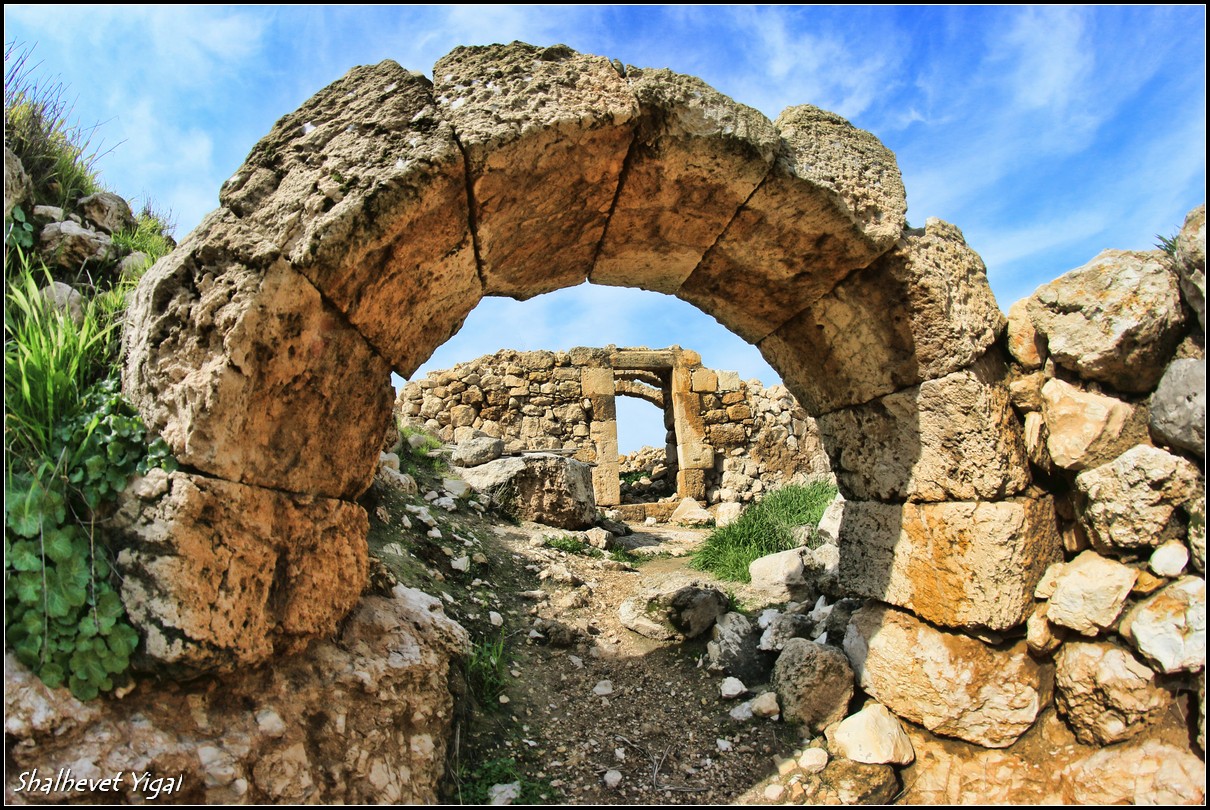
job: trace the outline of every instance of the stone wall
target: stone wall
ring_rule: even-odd
[[[709,503],[750,501],[764,491],[791,480],[831,474],[815,424],[784,386],[763,387],[757,380],[741,381],[737,373],[702,367],[698,353],[676,347],[660,350],[609,347],[577,348],[567,352],[503,350],[408,383],[400,392],[396,404],[402,423],[426,428],[448,443],[460,442],[477,430],[505,442],[505,453],[560,450],[597,467],[593,477],[598,505],[619,504],[616,396],[637,396],[662,408],[667,432],[661,474],[670,484],[666,494],[700,498]]]

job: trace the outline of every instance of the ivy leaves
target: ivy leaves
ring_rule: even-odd
[[[106,378],[86,392],[79,414],[53,430],[52,459],[43,459],[26,470],[8,468],[5,485],[5,620],[9,643],[21,661],[32,668],[48,686],[67,685],[78,699],[87,700],[115,687],[115,679],[127,671],[139,636],[126,620],[124,606],[109,580],[110,570],[103,544],[98,543],[93,519],[123,490],[132,475],[158,465],[171,470],[177,466],[161,439],[148,446],[142,421],[119,393],[116,378]]]

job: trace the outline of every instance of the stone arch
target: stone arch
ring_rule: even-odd
[[[623,376],[617,375],[615,391],[620,396],[627,396],[645,401],[663,412],[665,408],[665,393],[662,387],[656,387],[642,379],[628,379]]]
[[[1005,628],[1023,621],[1036,580],[1059,552],[1050,500],[1033,495],[1018,424],[1010,411],[997,340],[1004,326],[980,260],[953,226],[932,219],[923,230],[905,230],[905,196],[894,157],[875,137],[816,107],[790,107],[773,122],[695,79],[665,70],[617,68],[607,58],[517,44],[457,49],[436,63],[433,82],[390,61],[355,69],[279,121],[220,192],[221,206],[146,276],[137,291],[125,337],[125,387],[149,425],[168,441],[184,469],[139,484],[143,507],[125,520],[131,546],[122,555],[125,600],[154,658],[197,669],[257,661],[330,629],[357,600],[366,567],[364,512],[353,501],[370,482],[390,411],[389,369],[408,377],[487,294],[524,298],[586,281],[667,292],[695,304],[758,348],[818,423],[848,503],[842,528],[842,576],[852,590],[914,611],[939,625]]]

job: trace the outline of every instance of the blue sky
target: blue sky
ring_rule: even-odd
[[[133,7],[5,5],[5,40],[30,44],[45,76],[60,78],[77,98],[75,113],[83,123],[102,122],[97,137],[112,149],[100,162],[103,183],[125,196],[173,210],[181,237],[217,204],[217,190],[274,122],[353,66],[390,59],[430,75],[434,61],[457,45],[502,42],[561,43],[633,64],[693,74],[772,118],[786,106],[808,102],[836,112],[875,134],[895,152],[906,184],[912,225],[934,215],[958,225],[988,265],[991,284],[1002,309],[1105,248],[1150,249],[1157,234],[1172,235],[1189,209],[1205,200],[1206,107],[1204,6],[1063,7],[609,6]],[[756,352],[696,309],[666,296],[629,289],[580,286],[521,303],[488,298],[420,373],[505,347],[525,349],[607,344],[662,346],[677,343],[701,352],[707,364],[771,383],[778,381]]]

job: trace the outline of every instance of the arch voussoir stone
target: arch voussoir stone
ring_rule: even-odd
[[[906,198],[894,155],[874,137],[831,113],[806,105],[786,109],[775,122],[782,141],[774,166],[676,294],[708,312],[753,344],[771,334],[797,313],[832,290],[841,279],[872,261],[896,244],[905,224]]]
[[[771,168],[780,143],[778,131],[764,115],[725,96],[701,80],[664,69],[654,70],[626,67],[626,81],[638,101],[640,112],[637,128],[606,234],[589,280],[606,285],[633,286],[671,294],[677,291]]]
[[[284,254],[343,313],[398,372],[407,376],[455,331],[483,295],[469,223],[465,162],[451,125],[441,117],[429,79],[386,60],[378,65],[355,68],[279,121],[253,149],[246,162],[224,186],[220,200],[278,245]]]
[[[638,116],[638,104],[628,85],[606,58],[580,54],[565,46],[542,48],[516,42],[510,45],[459,47],[434,65],[435,93],[441,114],[453,125],[466,158],[473,218],[486,294],[509,296],[521,300],[586,281],[604,233]]]
[[[221,209],[208,216],[175,251],[152,267],[142,279],[129,308],[124,338],[126,358],[124,389],[150,428],[163,437],[180,463],[217,478],[283,491],[339,498],[355,498],[369,485],[393,399],[388,365],[336,309],[280,255],[279,248],[229,211]]]

